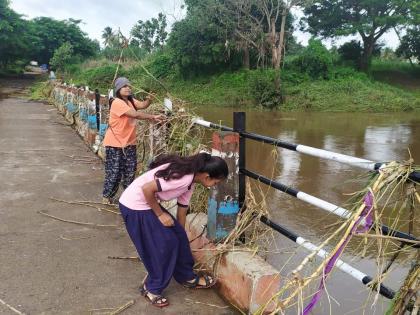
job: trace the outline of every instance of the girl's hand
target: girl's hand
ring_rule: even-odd
[[[145,100],[148,100],[150,102],[154,101],[154,100],[156,96],[156,94],[152,92],[150,92],[145,98]]]
[[[163,225],[167,227],[169,227],[174,226],[174,222],[173,218],[167,213],[165,212],[158,217],[158,218]]]
[[[152,121],[153,120],[155,122],[160,123],[164,122],[166,120],[166,116],[161,114],[157,114],[159,115],[153,115]]]

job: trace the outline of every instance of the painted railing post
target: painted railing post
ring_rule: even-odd
[[[220,184],[215,187],[211,188],[210,196],[208,202],[207,238],[213,241],[220,241],[230,233],[235,227],[237,215],[240,209],[239,205],[238,166],[239,142],[239,136],[236,132],[213,132],[212,155],[216,155],[222,157],[227,163],[229,170],[228,178]]]
[[[101,97],[98,89],[95,89],[95,103],[96,117],[96,121],[97,129],[99,132],[100,128],[100,97]]]

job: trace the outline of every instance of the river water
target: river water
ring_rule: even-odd
[[[246,130],[296,144],[301,144],[379,162],[396,160],[401,161],[409,159],[410,155],[420,165],[420,114],[402,113],[373,114],[369,113],[287,113],[247,110],[246,115]],[[341,206],[349,198],[347,194],[364,187],[366,183],[365,170],[331,161],[324,160],[247,139],[246,150],[246,168],[304,192]],[[306,239],[319,245],[326,236],[326,227],[337,222],[337,217],[322,210],[270,188],[266,196],[269,206],[272,220],[285,226]],[[379,297],[376,302],[364,285],[340,271],[335,271],[326,283],[330,299],[324,294],[320,304],[316,308],[312,314],[384,314],[389,305],[389,300]],[[283,275],[288,275],[309,252],[300,248],[294,256],[296,245],[277,233],[270,248],[271,253],[267,258],[271,264],[280,270]],[[366,253],[365,258],[360,258],[360,239],[351,243],[341,259],[371,276],[376,276],[375,252],[371,250]],[[234,108],[198,107],[193,110],[206,120],[232,127]],[[385,284],[397,291],[411,266],[407,261],[407,255],[403,254],[394,265],[391,273]],[[413,235],[420,235],[420,225],[417,217]],[[407,231],[407,225],[399,225],[400,230]],[[297,310],[289,310],[290,314],[295,314]],[[266,190],[267,186],[259,185]]]

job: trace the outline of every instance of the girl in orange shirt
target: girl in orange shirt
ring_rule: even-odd
[[[115,93],[116,97],[111,103],[108,128],[105,135],[103,143],[105,147],[106,156],[105,159],[105,176],[103,192],[103,203],[113,203],[113,198],[117,193],[121,180],[124,190],[134,180],[137,164],[136,144],[137,140],[136,135],[136,120],[140,119],[158,122],[164,119],[164,115],[156,115],[148,114],[138,110],[147,108],[151,103],[151,98],[147,97],[145,101],[139,101],[133,98],[130,83],[128,79],[124,77],[120,77],[115,80]]]

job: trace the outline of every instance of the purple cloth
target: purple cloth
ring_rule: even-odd
[[[317,291],[313,296],[309,304],[305,308],[302,314],[305,315],[309,314],[309,313],[319,300],[325,286],[326,277],[330,273],[339,257],[355,232],[356,233],[365,232],[370,229],[373,222],[372,216],[373,202],[373,196],[370,191],[365,195],[364,202],[365,206],[361,214],[353,226],[349,234],[343,243],[336,252],[330,259],[324,268],[322,277],[321,282]],[[365,223],[359,230],[359,223],[365,218]]]
[[[365,218],[365,223],[362,225],[358,225],[356,232],[357,233],[364,233],[368,231],[371,227],[373,223],[373,196],[370,190],[366,195],[365,194],[364,201],[365,207],[360,216]]]

